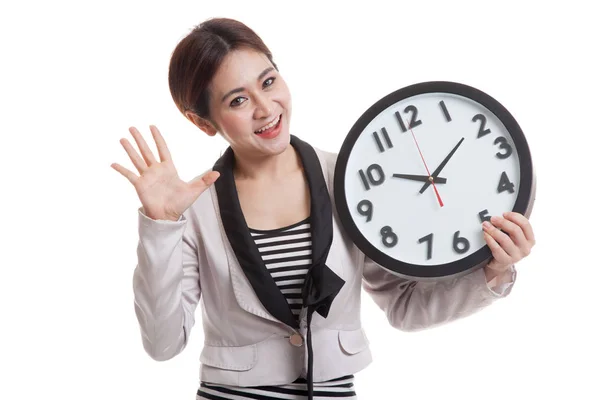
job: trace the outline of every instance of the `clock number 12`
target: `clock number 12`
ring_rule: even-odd
[[[409,123],[409,128],[413,128],[417,126],[422,124],[422,120],[417,120],[418,109],[414,105],[409,105],[404,109],[404,113],[411,113],[411,119]],[[400,126],[400,128],[403,133],[407,132],[407,128],[403,121],[402,117],[398,111],[396,111],[395,114],[397,120]]]

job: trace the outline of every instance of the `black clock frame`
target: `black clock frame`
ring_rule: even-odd
[[[429,93],[447,93],[463,96],[481,104],[494,114],[506,128],[513,139],[520,164],[520,187],[513,210],[529,217],[535,197],[535,176],[529,147],[523,132],[516,120],[505,107],[489,95],[478,89],[461,83],[445,81],[428,81],[414,84],[397,90],[380,99],[362,114],[351,128],[342,145],[338,154],[334,175],[334,187],[335,205],[343,227],[360,250],[369,258],[390,272],[400,276],[415,280],[436,280],[464,275],[487,264],[492,258],[491,249],[486,245],[465,258],[449,263],[434,265],[421,265],[408,263],[394,259],[373,246],[362,234],[353,221],[347,202],[345,190],[345,177],[348,158],[357,139],[369,123],[384,110],[396,103],[412,96]]]

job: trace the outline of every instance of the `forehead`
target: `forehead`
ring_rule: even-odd
[[[249,49],[237,49],[228,53],[221,64],[212,80],[211,85],[214,92],[217,96],[222,95],[232,89],[240,87],[245,87],[251,84],[255,84],[259,74],[272,65],[265,54]]]

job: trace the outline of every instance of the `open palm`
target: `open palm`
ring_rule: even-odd
[[[128,140],[123,138],[120,141],[140,175],[138,175],[117,163],[112,163],[111,167],[127,178],[134,186],[147,216],[153,219],[178,220],[185,210],[190,207],[197,198],[219,177],[219,173],[215,171],[210,171],[200,177],[189,182],[182,181],[178,175],[165,141],[156,126],[149,126],[157,147],[160,161],[156,160],[152,152],[138,130],[134,126],[129,129],[140,150],[141,155],[135,150]]]

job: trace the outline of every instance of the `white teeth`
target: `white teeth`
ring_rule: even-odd
[[[267,125],[263,127],[256,131],[254,132],[259,133],[271,128],[277,124],[279,122],[281,115],[279,115],[276,119]]]

